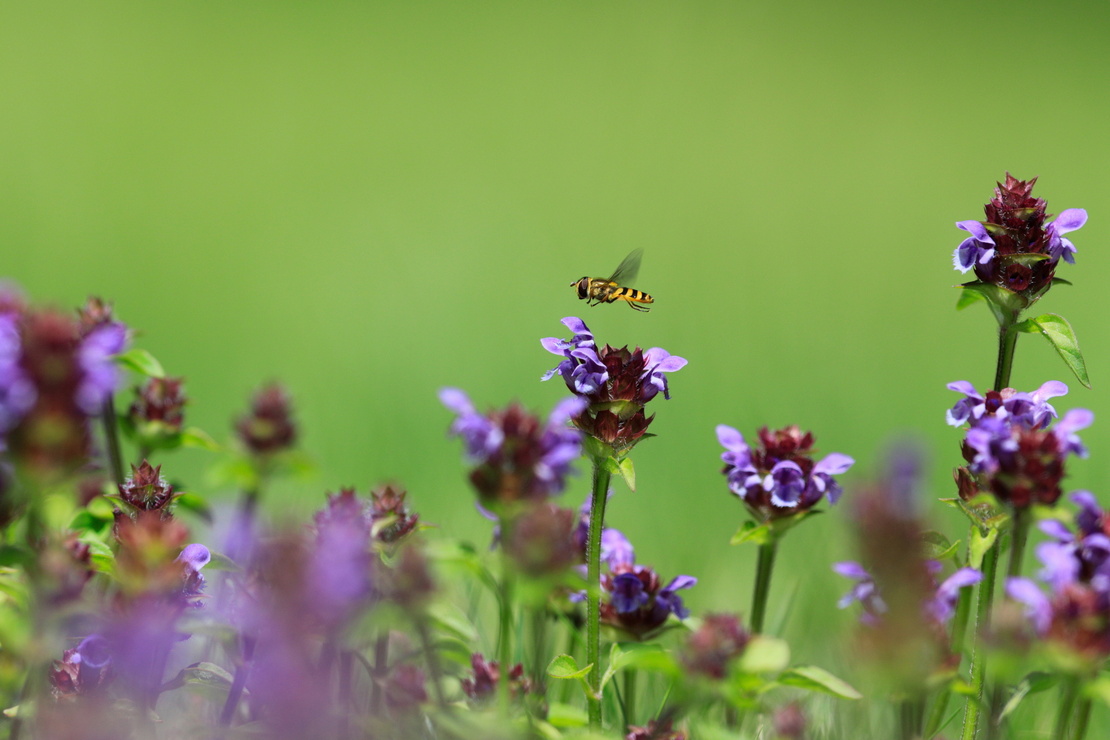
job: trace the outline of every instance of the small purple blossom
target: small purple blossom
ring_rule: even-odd
[[[887,611],[887,606],[878,593],[873,578],[860,563],[853,561],[845,561],[833,564],[832,568],[837,574],[856,581],[850,590],[837,603],[838,608],[843,609],[856,602],[860,603],[863,610],[860,619],[864,623],[870,625],[876,624],[881,615]]]
[[[612,568],[610,573],[602,576],[601,583],[602,592],[601,621],[632,635],[637,639],[645,639],[661,628],[672,614],[679,619],[685,619],[689,613],[677,592],[695,586],[697,578],[685,575],[677,576],[664,586],[656,572],[648,567],[629,564],[621,564]]]
[[[953,616],[960,589],[979,583],[984,575],[978,570],[966,567],[956,571],[941,583],[934,596],[926,605],[927,612],[936,622],[945,623]]]
[[[956,248],[953,257],[954,268],[964,273],[972,269],[977,263],[985,264],[990,262],[995,256],[995,243],[988,233],[982,222],[970,220],[957,222],[956,227],[967,232],[971,235]]]
[[[644,401],[649,400],[659,392],[663,392],[665,399],[669,400],[669,391],[665,373],[677,371],[688,364],[687,360],[681,357],[671,355],[664,349],[658,347],[647,350],[644,354],[645,367],[640,378],[649,382],[643,389]]]
[[[1046,426],[1057,414],[1055,408],[1048,403],[1048,399],[1065,395],[1068,391],[1067,385],[1059,381],[1048,381],[1031,393],[1022,393],[1009,388],[1002,391],[990,391],[981,395],[969,381],[956,381],[948,384],[948,389],[964,394],[964,398],[957,402],[946,414],[946,420],[949,425],[959,427],[966,423],[974,426],[984,419],[992,417],[1006,420],[1036,429]]]
[[[5,434],[16,426],[21,418],[34,406],[37,396],[34,384],[20,365],[21,343],[18,325],[18,315],[11,313],[0,313],[0,435]]]
[[[982,572],[972,568],[960,568],[938,585],[934,579],[942,567],[941,563],[931,560],[925,562],[925,568],[933,585],[932,593],[922,605],[922,613],[936,624],[943,625],[951,618],[961,589],[975,584],[982,580]],[[859,562],[845,561],[833,565],[832,569],[838,574],[856,581],[851,590],[838,601],[838,607],[843,609],[858,601],[863,610],[859,621],[870,626],[876,626],[889,608],[880,594],[872,576]]]
[[[1025,606],[1025,614],[1031,620],[1037,633],[1043,635],[1047,633],[1052,621],[1052,607],[1049,599],[1034,582],[1026,578],[1012,577],[1006,579],[1005,590],[1009,597]]]
[[[576,317],[567,317],[561,320],[574,334],[569,341],[553,337],[541,339],[541,345],[550,352],[565,357],[560,363],[541,377],[541,381],[545,381],[557,374],[562,376],[571,390],[584,395],[590,395],[601,389],[608,380],[608,374],[605,366],[599,358],[593,334],[582,320]]]
[[[1045,230],[1049,237],[1048,250],[1049,255],[1055,260],[1062,258],[1069,263],[1074,263],[1074,256],[1076,249],[1073,243],[1062,235],[1080,229],[1087,222],[1087,212],[1083,209],[1066,209],[1053,221],[1046,226]]]

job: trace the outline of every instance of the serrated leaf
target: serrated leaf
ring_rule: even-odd
[[[748,673],[769,673],[781,671],[786,668],[789,663],[790,657],[789,645],[783,640],[763,635],[755,635],[746,647],[738,665],[741,670]]]
[[[159,361],[147,351],[139,348],[134,348],[128,351],[115,356],[115,361],[119,364],[140,374],[154,378],[165,378],[165,372]]]
[[[580,669],[574,657],[566,654],[562,654],[555,657],[548,666],[546,670],[547,675],[553,678],[565,680],[583,678],[589,674],[593,667],[592,664]]]
[[[862,694],[848,683],[822,668],[815,666],[802,666],[789,669],[779,676],[778,683],[810,691],[825,693],[842,698],[856,700],[862,698]]]
[[[730,545],[736,545],[748,542],[760,545],[768,543],[771,538],[771,533],[770,526],[766,523],[757,525],[754,521],[746,521],[740,527],[730,540]]]
[[[1069,322],[1063,317],[1056,314],[1049,313],[1020,322],[1014,327],[1021,331],[1032,333],[1039,332],[1046,338],[1076,377],[1085,387],[1090,388],[1091,386],[1084,360],[1074,331]]]
[[[1046,690],[1058,684],[1058,677],[1054,674],[1043,672],[1033,672],[1024,677],[1015,687],[1012,695],[1003,708],[999,718],[1004,719],[1016,709],[1026,696]]]

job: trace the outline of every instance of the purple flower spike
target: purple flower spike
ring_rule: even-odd
[[[1000,391],[989,391],[982,395],[967,380],[948,383],[947,388],[966,395],[945,414],[948,425],[959,427],[966,423],[973,427],[986,418],[1003,419],[1035,429],[1044,427],[1057,415],[1053,406],[1048,403],[1048,399],[1065,395],[1068,391],[1067,385],[1059,381],[1048,381],[1031,393],[1018,392],[1009,388]]]
[[[995,256],[995,243],[988,233],[982,222],[970,220],[956,223],[956,227],[972,234],[956,248],[953,257],[954,267],[963,273],[969,272],[977,263],[986,264]]]
[[[1087,222],[1087,212],[1083,209],[1066,209],[1052,222],[1046,226],[1045,230],[1049,237],[1048,253],[1055,259],[1063,258],[1067,263],[1074,263],[1074,256],[1076,249],[1073,243],[1062,235],[1081,228]]]
[[[1052,609],[1050,600],[1036,585],[1033,581],[1025,578],[1007,578],[1005,589],[1008,596],[1016,601],[1025,605],[1025,614],[1032,622],[1038,634],[1043,635],[1047,632],[1051,624],[1052,616]]]

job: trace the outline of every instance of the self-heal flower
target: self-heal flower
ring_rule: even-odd
[[[838,601],[838,607],[842,609],[858,602],[864,610],[860,621],[870,625],[877,625],[888,609],[870,573],[858,562],[846,561],[832,565],[834,572],[856,581],[851,590]],[[956,602],[961,589],[975,584],[982,580],[983,574],[974,568],[960,568],[938,585],[934,580],[931,592],[921,605],[922,614],[938,625],[943,625],[953,616]],[[941,567],[938,561],[927,561],[927,572],[934,577]]]
[[[586,401],[579,397],[567,398],[557,404],[546,424],[516,404],[484,414],[479,413],[463,390],[444,388],[439,395],[441,402],[458,416],[450,427],[450,433],[462,437],[468,460],[474,467],[469,478],[479,495],[479,503],[488,510],[503,516],[505,508],[527,501],[541,501],[562,491],[572,463],[581,453],[581,435],[566,423],[586,406]]]
[[[672,614],[680,620],[689,615],[677,591],[695,586],[697,578],[685,575],[677,576],[664,586],[658,574],[649,567],[630,564],[619,564],[601,579],[602,594],[601,613],[601,622],[625,632],[638,640],[646,639],[662,627]]]
[[[752,513],[760,520],[790,515],[811,508],[825,497],[834,505],[843,491],[833,476],[846,472],[854,463],[854,459],[839,453],[832,453],[815,462],[812,456],[813,435],[807,431],[804,435],[796,425],[772,432],[765,427],[759,431],[760,447],[752,449],[739,431],[727,425],[719,425],[716,430],[719,442],[726,450],[720,457],[726,464],[723,472],[727,477],[729,489],[742,500]]]
[[[568,317],[562,321],[575,335],[569,340],[546,338],[541,340],[541,346],[564,359],[540,379],[545,381],[559,374],[570,390],[587,401],[588,405],[573,416],[574,423],[581,431],[607,445],[619,454],[625,453],[643,437],[653,417],[645,416],[644,405],[660,393],[669,400],[669,387],[666,374],[677,371],[687,364],[686,360],[657,347],[648,350],[606,347],[598,349],[591,331],[578,317]]]
[[[1087,213],[1081,209],[1066,209],[1053,222],[1045,224],[1048,218],[1046,201],[1031,196],[1036,177],[1029,181],[1018,180],[1007,173],[1005,183],[998,183],[993,197],[985,208],[986,219],[982,221],[967,220],[957,222],[956,227],[970,234],[957,247],[953,256],[954,268],[964,273],[974,270],[977,281],[966,285],[979,287],[991,286],[1003,292],[983,292],[1004,313],[1013,315],[1030,306],[1050,287],[1059,261],[1074,262],[1075,245],[1063,235],[1076,230],[1086,223]]]

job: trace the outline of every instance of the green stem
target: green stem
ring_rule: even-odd
[[[500,673],[498,692],[502,709],[507,715],[510,709],[511,699],[509,676],[513,664],[512,639],[514,624],[513,606],[515,586],[513,566],[503,549],[502,574],[499,623],[498,654]],[[511,521],[507,518],[501,518],[501,533],[502,543],[511,539]]]
[[[1092,705],[1092,699],[1088,696],[1080,696],[1078,703],[1078,707],[1075,714],[1076,720],[1072,732],[1071,740],[1084,740],[1088,727]]]
[[[594,458],[593,487],[587,545],[587,664],[594,666],[588,675],[590,694],[587,698],[590,729],[601,729],[602,711],[600,691],[601,668],[600,663],[600,562],[601,538],[610,477],[610,473],[604,464],[604,459]]]
[[[371,696],[371,715],[376,716],[381,712],[383,699],[382,684],[388,674],[389,634],[387,628],[379,634],[375,643],[373,670],[371,674],[372,681]]]
[[[898,704],[900,732],[900,740],[914,740],[921,737],[920,733],[924,711],[924,697],[919,695],[914,697],[901,699]]]
[[[1029,510],[1025,508],[1014,508],[1012,513],[1011,530],[1011,547],[1007,573],[1007,577],[1017,577],[1021,575],[1022,563],[1030,523]]]
[[[532,647],[530,673],[535,692],[544,694],[543,687],[545,683],[547,616],[546,605],[532,606],[530,611]]]
[[[973,740],[977,733],[981,713],[985,682],[985,655],[983,654],[982,637],[989,628],[995,581],[999,556],[999,546],[997,540],[984,556],[982,566],[983,578],[979,585],[976,618],[975,639],[972,645],[971,662],[971,692],[966,701],[962,736],[963,740]]]
[[[123,464],[119,439],[117,417],[114,407],[114,397],[110,393],[103,405],[101,412],[101,417],[109,461],[109,467],[116,485],[122,485],[124,481]]]
[[[255,644],[254,638],[245,636],[242,651],[242,662],[237,668],[227,697],[219,719],[220,727],[229,727],[234,716],[246,685],[252,663]]]
[[[772,534],[772,540],[760,545],[758,556],[756,577],[753,595],[751,621],[751,628],[754,633],[762,633],[771,578],[773,570],[777,547],[777,540]]]
[[[1000,391],[1009,386],[1011,373],[1018,334],[1017,331],[1012,330],[1013,321],[999,327],[999,349],[994,386],[994,391]]]
[[[1072,676],[1065,679],[1061,686],[1061,699],[1058,707],[1055,725],[1052,736],[1053,740],[1068,740],[1067,730],[1078,697],[1080,684],[1076,677]]]
[[[624,724],[626,729],[632,725],[636,717],[635,706],[636,694],[637,672],[633,667],[624,671],[624,687],[623,691],[624,697],[623,707],[624,713]]]
[[[439,661],[439,657],[432,642],[427,618],[421,615],[416,618],[416,626],[430,676],[434,694],[438,705],[441,709],[447,709],[447,704],[442,685],[442,671]],[[501,674],[506,675],[507,671],[503,666]]]

